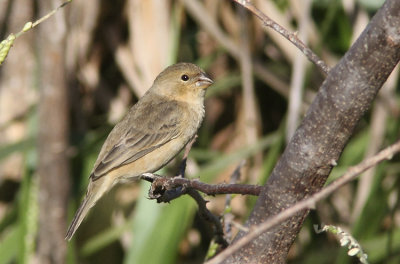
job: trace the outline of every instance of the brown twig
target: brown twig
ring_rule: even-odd
[[[355,166],[348,169],[344,175],[320,191],[311,196],[310,197],[299,202],[264,222],[259,225],[250,228],[251,231],[237,241],[225,250],[211,260],[204,264],[216,264],[221,262],[251,241],[274,226],[286,220],[303,210],[314,208],[316,203],[330,195],[339,188],[355,178],[361,173],[383,161],[391,159],[395,153],[400,152],[400,141],[397,141],[396,143],[388,147],[369,159],[367,159]]]
[[[174,199],[169,200],[168,198],[162,197],[165,193],[165,192],[173,190],[180,187],[185,188],[191,188],[199,191],[208,195],[227,194],[234,194],[251,195],[258,196],[261,190],[261,186],[254,185],[238,184],[228,184],[224,183],[218,184],[209,184],[201,182],[197,179],[191,179],[183,178],[179,176],[171,178],[164,177],[156,174],[150,173],[145,173],[139,178],[153,183],[151,188],[155,191],[151,191],[158,197],[151,197],[154,198],[160,198],[162,202],[168,202]]]
[[[271,28],[280,34],[291,42],[304,53],[305,56],[318,67],[321,71],[327,75],[330,69],[322,59],[321,59],[309,48],[299,39],[295,33],[291,33],[280,25],[274,21],[261,11],[253,5],[250,1],[246,0],[233,0],[251,12],[256,16],[262,21],[264,25]]]
[[[183,195],[187,194],[191,196],[197,203],[199,208],[199,213],[201,217],[207,221],[212,223],[215,229],[215,242],[219,244],[223,250],[225,248],[229,245],[225,239],[222,225],[218,217],[213,214],[207,209],[206,204],[207,203],[196,189],[191,186],[191,180],[178,176],[174,178],[169,178],[163,177],[155,174],[145,173],[140,178],[147,181],[152,182],[151,187],[149,191],[149,199],[156,199],[158,203],[167,203]]]
[[[165,203],[177,198],[185,194],[187,194],[193,198],[198,204],[200,216],[207,221],[212,223],[215,229],[214,236],[215,234],[215,242],[221,246],[221,249],[225,249],[229,244],[225,239],[222,225],[218,217],[211,213],[206,206],[207,201],[204,200],[200,193],[196,190],[196,186],[202,186],[202,189],[209,189],[208,184],[201,183],[197,181],[195,184],[191,183],[195,181],[184,178],[186,167],[187,158],[192,147],[198,137],[197,135],[186,145],[180,169],[179,175],[173,178],[166,178],[155,174],[147,173],[140,176],[141,179],[148,181],[152,183],[149,192],[149,199],[156,199],[158,203],[164,202]]]
[[[191,196],[197,203],[199,208],[199,214],[200,214],[202,218],[213,224],[215,228],[215,242],[220,245],[221,245],[222,249],[226,248],[229,245],[227,241],[225,240],[224,235],[223,228],[220,221],[218,217],[217,217],[208,210],[206,206],[207,200],[206,202],[202,196],[201,196],[199,192],[191,188],[187,189],[187,194]]]
[[[208,210],[206,206],[206,202],[197,190],[210,195],[221,194],[243,194],[258,195],[261,190],[261,186],[257,186],[240,184],[222,184],[212,185],[200,182],[197,179],[193,180],[182,178],[180,175],[173,178],[168,178],[158,175],[150,173],[145,173],[139,178],[148,181],[152,183],[148,194],[150,199],[155,199],[159,203],[167,203],[183,195],[188,194],[197,202],[199,209],[199,214],[206,220],[212,223],[215,228],[215,242],[219,244],[222,248],[226,248],[228,244],[224,237],[223,228],[219,219]],[[237,175],[237,170],[233,173]]]
[[[201,182],[197,180],[193,180],[182,178],[184,174],[186,166],[186,159],[191,148],[197,137],[195,137],[186,147],[183,159],[181,166],[180,175],[173,178],[168,178],[158,175],[150,173],[146,173],[140,176],[140,179],[148,181],[152,183],[148,194],[150,199],[156,199],[158,203],[167,203],[183,195],[188,194],[197,202],[199,209],[199,214],[207,221],[212,223],[215,229],[215,242],[219,244],[222,249],[226,248],[229,244],[224,237],[224,230],[218,217],[211,213],[206,206],[206,202],[197,190],[210,195],[221,194],[230,194],[234,193],[245,194],[258,195],[262,187],[258,186],[235,184],[224,184],[212,185]],[[238,177],[240,169],[244,165],[243,161],[234,172],[232,178],[236,179]]]

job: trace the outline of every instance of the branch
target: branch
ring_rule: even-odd
[[[199,192],[193,189],[189,188],[186,193],[191,196],[197,203],[199,207],[199,213],[203,219],[204,219],[213,224],[215,228],[215,242],[222,246],[220,248],[224,249],[229,245],[227,241],[225,240],[224,235],[223,228],[219,219],[207,209],[206,204],[207,203],[200,194]]]
[[[251,12],[256,16],[263,22],[264,26],[271,28],[294,44],[306,57],[318,67],[321,71],[327,75],[329,72],[329,66],[327,66],[325,62],[321,59],[309,48],[299,39],[295,33],[291,33],[273,20],[257,8],[248,0],[233,0]]]
[[[207,221],[212,223],[215,228],[215,242],[220,245],[220,249],[225,249],[229,244],[225,239],[222,225],[218,217],[211,213],[206,206],[206,202],[197,190],[210,195],[233,193],[258,195],[262,187],[258,186],[245,185],[239,184],[228,184],[210,185],[196,180],[192,180],[184,178],[188,154],[197,138],[197,134],[186,146],[180,168],[180,174],[177,176],[172,178],[168,178],[152,173],[145,173],[138,178],[152,183],[149,192],[149,199],[156,199],[158,203],[167,203],[185,194],[187,194],[193,198],[198,204],[200,216]],[[243,161],[233,173],[232,179],[238,178],[240,169],[244,163]]]
[[[150,192],[151,192],[150,199],[157,199],[158,202],[169,202],[174,199],[175,199],[184,194],[186,194],[185,189],[189,189],[188,188],[200,191],[208,195],[229,194],[234,194],[251,195],[258,196],[261,190],[262,186],[241,184],[209,184],[201,182],[197,179],[189,179],[178,176],[170,178],[151,173],[146,173],[142,175],[141,174],[140,179],[145,180],[152,183]],[[177,190],[177,188],[181,188],[183,190]],[[176,194],[172,194],[176,192]]]
[[[238,240],[228,248],[215,257],[211,260],[204,264],[215,264],[220,263],[235,252],[257,237],[271,228],[295,215],[297,213],[303,210],[315,208],[315,204],[319,201],[325,198],[341,187],[357,177],[360,174],[383,161],[391,159],[396,153],[400,152],[400,141],[397,141],[396,143],[388,147],[369,159],[367,159],[355,166],[348,169],[344,175],[319,192],[306,199],[299,202],[278,214],[268,219],[261,224],[250,228],[251,231],[239,240]]]
[[[246,222],[246,226],[255,226],[261,224],[271,217],[322,189],[334,163],[338,160],[346,144],[353,133],[359,121],[370,107],[378,92],[400,59],[400,12],[400,2],[395,0],[387,0],[380,10],[375,15],[359,38],[336,66],[329,73],[301,124],[295,133],[262,190],[254,208]],[[294,216],[257,237],[240,250],[229,256],[223,263],[239,263],[243,261],[250,263],[284,263],[288,252],[300,229],[308,211],[304,210]],[[246,234],[240,231],[236,241]]]
[[[152,183],[149,192],[149,199],[156,199],[158,203],[167,203],[183,195],[188,194],[197,202],[200,216],[207,221],[212,223],[215,228],[215,242],[219,244],[223,250],[225,248],[229,245],[224,236],[223,228],[218,217],[214,215],[207,209],[206,204],[207,203],[196,189],[205,190],[215,194],[218,192],[218,188],[213,188],[213,186],[195,180],[191,180],[177,176],[173,178],[168,178],[150,173],[145,173],[139,178],[148,181]],[[230,188],[221,188],[224,194]],[[186,163],[186,158],[184,158],[183,163]],[[238,188],[240,190],[244,189]]]

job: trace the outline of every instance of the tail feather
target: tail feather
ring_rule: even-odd
[[[105,193],[113,186],[115,182],[113,177],[109,176],[100,178],[95,181],[92,181],[92,175],[88,186],[88,190],[85,197],[77,211],[67,231],[65,239],[69,241],[72,237],[89,211],[103,195]]]
[[[65,239],[69,241],[72,237],[78,228],[85,217],[89,210],[94,204],[92,200],[92,195],[88,193],[85,197],[81,204],[72,221],[67,231]]]

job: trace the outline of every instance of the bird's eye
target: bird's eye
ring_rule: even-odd
[[[190,80],[189,79],[188,75],[185,74],[181,76],[181,80],[186,81]]]

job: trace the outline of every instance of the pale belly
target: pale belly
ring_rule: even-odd
[[[112,178],[116,179],[116,183],[120,180],[137,177],[144,173],[150,173],[154,172],[158,170],[164,166],[176,156],[185,146],[191,138],[187,136],[188,137],[174,139],[165,144],[159,148],[149,153],[137,160],[131,163],[124,166],[120,167],[116,170],[109,172],[109,174],[114,174]]]

